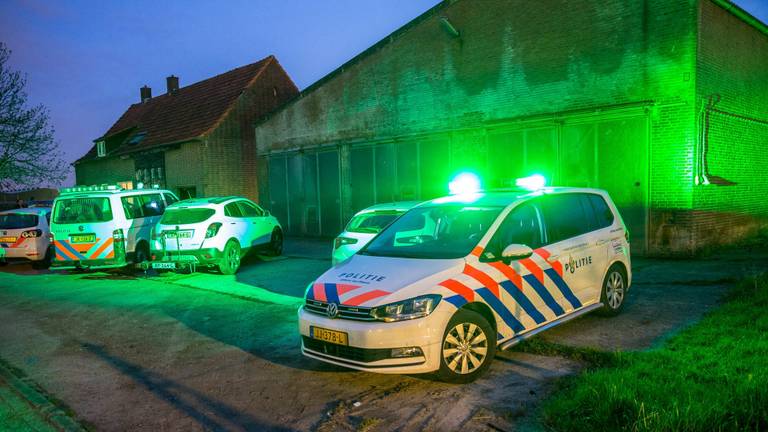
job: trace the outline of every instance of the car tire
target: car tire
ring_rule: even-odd
[[[0,267],[3,267],[8,265],[8,261],[7,261],[4,259],[0,259]]]
[[[149,249],[147,243],[143,242],[138,243],[135,250],[134,255],[134,261],[133,259],[134,264],[139,264],[149,259]]]
[[[241,251],[239,244],[233,240],[229,240],[226,244],[218,265],[218,268],[221,273],[225,275],[231,275],[236,273],[240,265]]]
[[[438,378],[443,381],[453,383],[468,383],[474,381],[485,373],[489,367],[495,355],[496,349],[496,334],[493,328],[483,316],[476,312],[462,308],[453,316],[446,327],[442,340],[440,356],[440,368],[438,372]]]
[[[275,228],[272,233],[268,252],[269,256],[279,256],[282,254],[283,246],[283,234],[281,229]]]
[[[37,261],[33,261],[32,264],[33,269],[42,270],[48,269],[50,267],[52,258],[52,250],[49,248],[46,252],[46,253],[43,260]]]
[[[620,313],[623,308],[625,301],[628,287],[626,273],[621,265],[615,264],[609,268],[603,281],[600,300],[603,305],[600,313],[605,316],[614,316]]]

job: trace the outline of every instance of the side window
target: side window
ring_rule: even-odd
[[[165,199],[166,205],[169,206],[174,203],[179,201],[178,200],[174,195],[173,195],[169,193],[164,193],[163,195]]]
[[[234,203],[227,204],[225,207],[225,216],[231,217],[235,217],[239,218],[244,216],[243,215],[239,207],[236,202],[232,202]]]
[[[142,210],[145,217],[158,216],[162,215],[164,211],[164,204],[160,194],[146,194],[140,196],[142,204]]]
[[[256,217],[263,216],[263,212],[250,203],[246,201],[238,201],[237,203],[244,217]]]
[[[144,217],[143,209],[141,201],[139,195],[129,196],[121,197],[122,206],[127,219],[132,219]]]
[[[592,215],[587,213],[585,207],[586,201],[582,199],[581,194],[570,193],[566,194],[557,194],[546,197],[543,201],[543,209],[545,224],[547,228],[548,238],[548,243],[554,243],[578,236],[591,231],[593,224],[592,219]]]
[[[499,256],[505,247],[511,244],[523,244],[535,249],[543,245],[542,232],[539,215],[539,210],[535,204],[529,202],[518,206],[510,212],[502,223],[490,242],[491,252],[495,255]]]
[[[612,225],[614,221],[614,214],[602,196],[594,194],[587,194],[586,197],[590,204],[595,216],[595,230],[605,228]]]

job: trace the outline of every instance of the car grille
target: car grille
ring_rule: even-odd
[[[371,315],[371,308],[357,307],[338,305],[338,315],[334,318],[364,321],[376,321]],[[312,313],[320,315],[327,316],[328,303],[320,301],[307,299],[305,303],[305,310]]]
[[[390,358],[391,353],[391,349],[368,349],[335,344],[310,338],[306,336],[302,336],[304,345],[306,349],[319,353],[338,358],[360,362],[372,362]]]

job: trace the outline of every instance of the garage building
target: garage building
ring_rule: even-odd
[[[540,172],[554,185],[597,187],[610,191],[631,231],[633,252],[659,255],[692,254],[723,242],[732,242],[765,226],[768,208],[768,26],[726,0],[609,0],[604,2],[551,0],[455,0],[442,2],[300,93],[294,100],[255,126],[261,203],[277,215],[291,235],[334,236],[354,212],[371,204],[397,200],[428,199],[447,194],[447,182],[459,171],[478,172],[486,189],[512,186],[516,178]]]

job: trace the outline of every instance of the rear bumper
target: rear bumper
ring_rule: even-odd
[[[4,248],[0,247],[4,251],[0,253],[0,259],[15,260],[21,260],[40,261],[45,259],[46,253],[45,249],[33,247],[34,248],[24,248],[20,247],[16,248]]]
[[[94,259],[90,260],[53,260],[51,263],[51,270],[81,269],[85,270],[92,269],[104,269],[125,267],[128,263],[123,259]]]
[[[215,248],[203,248],[205,249],[181,250],[152,250],[152,261],[171,262],[177,263],[183,266],[192,263],[196,265],[212,265],[218,263],[223,252]]]

